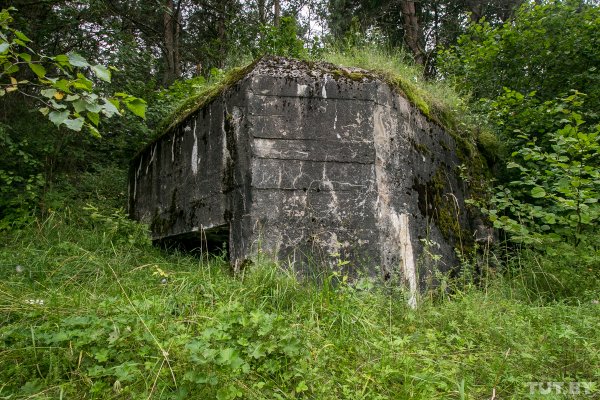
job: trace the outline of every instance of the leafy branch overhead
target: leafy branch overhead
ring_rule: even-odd
[[[145,118],[146,104],[144,100],[125,93],[117,93],[109,97],[99,95],[93,79],[111,83],[111,68],[98,64],[92,65],[82,56],[74,52],[52,56],[48,56],[38,53],[30,47],[31,40],[19,30],[13,29],[10,25],[13,19],[10,13],[17,10],[11,8],[0,11],[0,96],[12,93],[19,92],[26,96],[34,97],[40,105],[38,110],[58,127],[63,126],[68,129],[79,132],[85,127],[93,136],[100,137],[98,127],[102,118],[110,118],[115,115],[121,115],[124,107],[137,116]],[[35,76],[35,81],[18,78],[27,74],[23,70],[29,69]]]

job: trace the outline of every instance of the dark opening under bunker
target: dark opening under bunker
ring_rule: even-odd
[[[212,255],[222,257],[226,260],[230,259],[228,253],[230,228],[229,224],[226,224],[207,229],[200,229],[195,232],[191,232],[160,239],[154,241],[155,244],[168,250],[176,250],[183,251],[202,256],[207,255]]]

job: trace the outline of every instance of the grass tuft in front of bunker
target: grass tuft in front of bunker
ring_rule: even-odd
[[[569,261],[582,266],[569,275],[560,275],[566,260],[540,259],[540,255],[523,252],[490,264],[484,280],[470,273],[482,265],[464,258],[464,273],[457,278],[439,277],[443,285],[423,293],[418,309],[409,309],[403,289],[371,279],[346,280],[332,275],[319,284],[298,280],[286,267],[264,260],[233,276],[223,258],[200,259],[187,254],[165,252],[150,245],[145,227],[129,220],[119,211],[90,198],[87,206],[66,199],[63,211],[51,211],[29,226],[0,239],[0,398],[78,398],[357,399],[411,398],[415,399],[540,398],[537,382],[582,382],[581,390],[598,397],[600,332],[597,277],[593,271],[600,254],[569,254]]]

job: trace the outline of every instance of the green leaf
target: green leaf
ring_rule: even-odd
[[[77,77],[78,79],[72,82],[73,87],[84,90],[85,91],[91,92],[93,88],[93,82],[86,77],[82,74],[78,72]]]
[[[137,98],[134,99],[126,102],[126,105],[129,110],[135,115],[140,117],[145,120],[146,103],[144,100]]]
[[[282,346],[282,348],[284,353],[289,356],[293,356],[297,355],[300,351],[299,347],[295,341],[291,341]]]
[[[70,114],[68,110],[64,110],[66,111],[53,111],[49,113],[48,117],[57,127],[64,123]]]
[[[12,75],[19,71],[19,67],[17,66],[19,65],[6,63],[5,65],[4,63],[4,72],[8,75]]]
[[[237,389],[235,385],[230,385],[228,386],[220,387],[216,394],[216,399],[219,400],[232,400],[238,397],[242,397],[243,393],[238,389]]]
[[[71,52],[67,54],[67,55],[70,65],[77,67],[83,67],[81,68],[89,67],[90,65],[85,58],[84,58],[80,55],[74,52]]]
[[[82,117],[79,117],[75,119],[66,119],[64,122],[66,127],[71,130],[79,132],[82,128],[85,121]]]
[[[66,105],[57,103],[54,99],[51,99],[50,102],[53,108],[53,109],[58,110],[63,110],[67,108],[67,106]]]
[[[69,62],[69,58],[67,55],[63,54],[53,57],[53,58],[59,65],[64,66],[71,66],[71,64]]]
[[[95,102],[88,102],[87,101],[86,106],[87,111],[94,113],[98,113],[102,111],[102,106],[99,104]]]
[[[105,362],[108,360],[109,356],[109,350],[105,348],[100,350],[94,354],[94,358],[98,361],[101,362]]]
[[[546,196],[546,191],[541,187],[537,186],[531,189],[531,196],[535,198],[542,198]]]
[[[73,102],[72,104],[75,111],[75,112],[80,113],[86,110],[87,103],[85,100],[79,99],[74,101]]]
[[[41,65],[40,64],[28,63],[29,66],[32,71],[40,78],[41,78],[45,77],[46,73],[46,72],[45,68]]]
[[[57,90],[55,89],[49,88],[51,89],[45,89],[40,91],[41,95],[47,98],[53,98],[54,96],[57,92]]]
[[[549,213],[545,215],[544,216],[542,219],[546,224],[555,224],[556,222],[556,218],[555,214]]]
[[[231,363],[231,361],[235,356],[235,349],[231,348],[226,348],[221,350],[219,354],[219,358],[217,360],[218,363],[222,365],[227,365]]]
[[[72,83],[71,81],[65,79],[61,79],[56,81],[55,81],[52,86],[64,92],[70,93],[70,87]]]
[[[295,388],[296,393],[300,393],[308,390],[308,386],[307,386],[305,381],[303,380],[297,385],[296,390]]]
[[[199,373],[195,371],[188,371],[183,375],[183,380],[198,384],[204,384],[208,382],[208,378],[206,375]]]
[[[94,112],[88,112],[86,115],[89,120],[96,126],[98,126],[100,119],[99,114]]]
[[[248,354],[255,359],[258,359],[266,356],[266,353],[263,347],[263,343],[259,343],[253,346],[253,350]]]
[[[87,124],[87,126],[90,131],[92,135],[93,136],[97,138],[101,138],[101,135],[98,130],[94,126]]]
[[[0,43],[0,54],[4,54],[10,47],[9,43],[5,42],[1,42],[3,43]]]
[[[104,103],[102,106],[102,112],[105,116],[109,118],[116,114],[120,115],[118,108],[115,105],[112,100],[108,100],[104,99]],[[117,100],[117,104],[118,106],[118,102]]]
[[[241,368],[241,367],[245,365],[244,360],[236,354],[235,354],[230,361],[230,363],[229,365],[232,370],[237,370]]]
[[[111,82],[111,73],[109,69],[101,65],[96,65],[91,67],[96,76],[100,79],[107,82]]]
[[[19,56],[22,59],[27,62],[30,62],[32,58],[30,54],[26,53],[20,53]]]
[[[21,32],[17,30],[15,30],[14,33],[18,38],[25,42],[30,42],[31,40],[26,35]]]

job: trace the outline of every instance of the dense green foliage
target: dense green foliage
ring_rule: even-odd
[[[111,70],[100,64],[92,65],[84,58],[74,52],[52,56],[47,56],[36,52],[29,47],[30,39],[20,31],[11,27],[13,20],[10,12],[17,11],[13,8],[0,11],[0,64],[3,70],[0,76],[6,81],[0,89],[0,97],[16,91],[37,100],[40,104],[39,111],[58,127],[64,125],[67,129],[78,132],[85,126],[94,136],[100,136],[98,128],[101,116],[108,118],[120,114],[121,103],[137,116],[145,118],[145,101],[122,92],[110,98],[100,97],[94,89],[94,82],[82,73],[85,69],[91,70],[97,79],[106,82],[111,82]],[[20,68],[25,63],[36,78],[35,82],[19,78]]]
[[[271,399],[275,398],[362,399],[410,398],[423,399],[472,398],[531,398],[528,381],[591,382],[590,393],[598,394],[598,356],[600,342],[597,298],[599,253],[581,252],[543,255],[524,253],[520,258],[506,259],[506,274],[498,277],[488,264],[484,275],[475,282],[472,262],[464,259],[464,273],[457,280],[443,279],[452,294],[433,288],[423,296],[419,310],[409,309],[402,288],[367,279],[322,287],[302,281],[270,262],[263,260],[240,276],[232,277],[227,266],[219,258],[207,260],[179,254],[166,254],[148,244],[144,228],[129,220],[106,203],[100,207],[81,206],[89,201],[97,204],[118,191],[118,180],[108,181],[107,175],[88,175],[81,183],[99,190],[75,201],[62,197],[70,205],[1,240],[0,327],[0,396],[19,398],[164,398]],[[334,277],[324,270],[325,283]]]
[[[101,120],[122,114],[125,107],[138,117],[145,118],[146,101],[122,92],[115,93],[112,97],[102,96],[93,80],[111,82],[111,70],[99,64],[93,65],[80,55],[74,52],[52,56],[45,55],[32,49],[32,41],[20,31],[12,27],[14,22],[12,14],[16,11],[13,7],[0,11],[0,97],[17,98],[8,104],[19,104],[19,99],[28,99],[27,106],[34,107],[56,127],[71,133],[81,131],[85,127],[96,139],[101,137],[98,129]],[[0,231],[27,221],[32,209],[39,200],[43,187],[50,177],[42,172],[45,167],[37,155],[51,152],[52,143],[37,132],[31,137],[18,134],[19,121],[11,121],[10,125],[0,123],[0,141],[4,155],[0,162]],[[28,139],[41,142],[43,147],[34,150],[36,143],[29,144]],[[34,110],[21,110],[16,106],[14,112],[30,112]],[[22,121],[31,129],[31,121]]]
[[[298,36],[298,32],[297,21],[291,17],[283,17],[279,26],[265,26],[262,30],[262,37],[253,53],[256,56],[267,54],[274,54],[287,57],[298,58],[304,58],[307,54],[307,50],[304,46],[304,42]]]
[[[600,133],[600,51],[600,7],[581,1],[564,0],[540,4],[524,4],[517,12],[512,23],[494,26],[486,22],[471,25],[467,34],[461,37],[456,45],[442,53],[441,71],[456,80],[463,91],[471,94],[476,101],[474,105],[485,116],[504,145],[500,157],[505,165],[500,167],[499,185],[492,191],[490,199],[478,203],[496,226],[509,233],[513,241],[545,246],[556,241],[567,240],[577,245],[581,243],[589,245],[585,238],[597,233],[600,211],[598,201],[600,194]]]
[[[587,106],[596,113],[594,121],[598,122],[600,102],[600,19],[600,7],[577,0],[560,0],[540,5],[525,3],[510,23],[496,26],[486,22],[470,25],[468,33],[458,40],[458,44],[443,54],[442,72],[457,79],[461,88],[479,98],[495,98],[503,93],[504,86],[523,94],[534,92],[543,101],[568,94],[569,90],[576,90],[588,94]]]
[[[328,3],[329,13],[327,17],[328,24],[336,40],[346,39],[353,42],[356,35],[366,36],[372,40],[395,47],[407,47],[413,51],[407,39],[409,27],[404,20],[403,3],[413,3],[417,22],[416,43],[424,54],[424,64],[429,74],[435,74],[437,63],[437,52],[442,48],[456,44],[459,37],[466,32],[470,22],[476,22],[483,18],[494,26],[509,20],[515,10],[524,0],[469,0],[399,1],[385,0],[379,1],[357,0],[330,0]]]
[[[0,162],[0,210],[2,214],[0,221],[0,231],[5,230],[13,224],[18,225],[28,222],[31,216],[31,209],[37,202],[45,182],[43,176],[39,171],[40,162],[27,152],[28,143],[24,140],[20,141],[14,141],[7,131],[8,127],[0,124],[0,145],[3,150],[3,158]]]
[[[590,126],[576,110],[584,106],[583,96],[577,93],[565,98],[534,105],[527,104],[530,100],[517,92],[509,91],[494,102],[494,109],[505,116],[497,121],[513,121],[505,125],[517,125],[509,133],[518,135],[512,139],[512,147],[516,149],[508,158],[506,183],[496,188],[496,193],[491,199],[491,204],[485,208],[495,226],[513,234],[512,240],[548,245],[548,241],[567,240],[577,245],[588,234],[594,234],[597,230],[600,214],[600,125]],[[544,130],[539,130],[540,125],[550,125]],[[520,119],[514,116],[521,112]],[[512,114],[512,118],[505,117]]]

